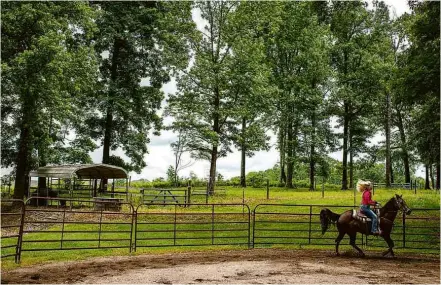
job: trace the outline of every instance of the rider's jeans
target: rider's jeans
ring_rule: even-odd
[[[368,207],[370,206],[365,205],[361,205],[360,207],[365,215],[370,218],[371,218],[372,222],[372,225],[371,232],[375,232],[377,229],[377,215]]]

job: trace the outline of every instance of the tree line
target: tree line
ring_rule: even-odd
[[[440,165],[439,82],[439,2],[408,1],[412,13],[390,18],[389,7],[380,1],[373,1],[371,6],[364,2],[159,2],[90,2],[5,2],[2,6],[2,36],[1,129],[2,167],[14,167],[15,181],[14,198],[23,198],[30,170],[49,164],[91,163],[90,152],[103,145],[103,163],[121,166],[130,171],[140,172],[146,165],[145,159],[151,135],[158,135],[162,129],[171,129],[180,135],[173,149],[177,157],[173,171],[178,172],[182,152],[189,152],[192,158],[210,161],[209,190],[213,193],[216,180],[216,161],[230,153],[233,146],[241,151],[241,185],[246,186],[246,159],[257,151],[269,149],[269,129],[276,133],[279,155],[279,184],[295,188],[295,178],[300,165],[308,165],[309,185],[313,188],[314,178],[329,169],[328,153],[340,149],[343,153],[341,168],[341,189],[353,188],[356,169],[385,160],[384,181],[389,185],[394,182],[397,167],[403,170],[406,182],[410,181],[412,168],[421,163],[425,166],[428,188],[430,172],[436,172],[436,187],[439,188]],[[166,97],[161,88],[174,77],[177,83],[177,92]],[[372,145],[369,140],[378,132],[384,133],[385,141]],[[128,160],[110,153],[122,148]],[[172,116],[173,122],[165,127],[162,116]],[[198,27],[192,18],[197,14],[204,27]],[[344,132],[337,134],[332,127],[332,120]],[[165,101],[164,114],[158,114]]]

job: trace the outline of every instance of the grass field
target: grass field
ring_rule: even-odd
[[[155,206],[143,206],[139,208],[138,240],[138,247],[136,252],[129,253],[130,234],[129,218],[110,216],[103,220],[116,221],[122,224],[105,224],[99,230],[103,232],[98,236],[98,224],[66,224],[62,230],[60,225],[53,225],[40,232],[31,232],[25,235],[23,249],[39,249],[60,247],[60,239],[63,234],[63,248],[85,247],[96,246],[99,241],[100,247],[126,247],[120,248],[48,251],[27,251],[22,253],[21,265],[15,265],[10,257],[2,260],[2,269],[56,261],[79,260],[91,257],[101,256],[169,252],[178,252],[196,250],[218,250],[238,248],[237,244],[241,244],[240,248],[247,248],[247,213],[260,204],[271,204],[259,207],[259,212],[270,212],[276,214],[264,216],[272,223],[265,224],[264,218],[259,218],[256,227],[263,227],[257,242],[262,241],[261,247],[268,247],[272,245],[265,245],[265,233],[279,242],[271,247],[320,248],[333,249],[328,245],[308,245],[307,229],[307,225],[295,222],[306,218],[301,216],[309,214],[310,207],[289,207],[300,217],[280,214],[286,211],[282,205],[322,205],[351,206],[360,204],[360,194],[353,191],[325,190],[324,194],[320,191],[310,191],[306,189],[297,189],[271,188],[267,199],[267,190],[263,188],[240,188],[226,187],[222,194],[216,194],[208,199],[208,204],[246,204],[250,208],[239,206],[224,206],[216,208],[216,219],[222,219],[225,223],[216,225],[216,237],[212,239],[212,224],[210,220],[210,207],[201,205],[188,208]],[[373,199],[378,201],[383,205],[396,194],[402,195],[408,206],[413,209],[428,208],[439,208],[440,204],[439,191],[418,190],[416,195],[412,190],[400,189],[376,189]],[[439,241],[439,211],[420,211],[417,216],[425,219],[410,220],[413,232],[407,233],[415,240]],[[314,217],[312,234],[308,238],[320,240],[321,236],[318,217]],[[193,196],[191,203],[204,204],[206,200],[205,196]],[[372,240],[371,245],[384,248],[384,241]],[[288,242],[294,238],[301,240],[301,244],[290,244],[282,245],[284,241]],[[12,239],[2,240],[2,247],[12,243]],[[433,228],[437,229],[438,236],[428,236]],[[417,248],[418,244],[409,239],[407,243]],[[328,238],[335,238],[332,231],[326,234]],[[400,228],[398,224],[396,240],[399,239]],[[148,247],[159,243],[165,247]],[[97,215],[87,219],[96,222]],[[211,241],[227,245],[211,245]],[[273,232],[271,227],[278,227],[279,231]],[[2,255],[14,248],[2,250]],[[37,242],[42,240],[52,240],[49,242]],[[336,212],[345,210],[336,208]],[[137,193],[132,188],[130,193]],[[176,213],[183,215],[176,218]],[[74,241],[80,238],[84,241]],[[177,218],[178,225],[174,226]],[[423,253],[432,251],[422,250]],[[139,199],[133,203],[140,203]],[[319,210],[320,206],[313,208]],[[401,245],[399,241],[395,245]],[[180,247],[175,245],[186,245]]]

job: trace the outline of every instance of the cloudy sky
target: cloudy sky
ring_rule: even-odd
[[[151,142],[149,145],[149,153],[144,157],[147,165],[140,174],[135,173],[131,173],[132,180],[143,178],[150,180],[157,177],[166,177],[166,171],[169,165],[173,165],[174,161],[174,157],[169,144],[176,140],[176,135],[170,131],[161,131],[161,136],[151,136]],[[268,151],[262,151],[258,152],[251,158],[247,158],[247,171],[255,171],[264,170],[273,167],[278,161],[278,153],[275,148],[276,144],[276,139],[273,133],[268,130],[271,135],[271,144],[272,148]],[[218,159],[217,166],[217,171],[227,178],[240,175],[240,152],[234,148],[233,152],[226,157]],[[179,175],[188,176],[190,171],[194,171],[199,177],[204,177],[208,175],[209,167],[208,161],[197,161],[189,168],[181,171]],[[391,8],[391,14],[395,13],[398,16],[405,12],[409,12],[406,0],[387,0],[386,2]],[[172,80],[162,88],[165,94],[171,94],[176,92],[176,82]],[[100,163],[102,158],[102,147],[92,153],[93,162]],[[200,30],[205,25],[196,10],[193,14],[193,18]],[[332,153],[329,156],[342,161],[342,154],[341,151]],[[371,139],[371,143],[375,143],[383,139],[380,133]],[[184,155],[184,162],[192,161],[189,155]],[[171,118],[165,118],[163,123],[167,124],[171,122]],[[117,150],[113,154],[123,156],[121,152]],[[335,128],[335,132],[340,132],[341,130]]]

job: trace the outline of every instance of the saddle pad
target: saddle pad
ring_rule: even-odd
[[[371,221],[371,219],[369,218],[363,214],[362,214],[358,211],[354,209],[353,210],[352,217],[359,220],[364,222]]]

